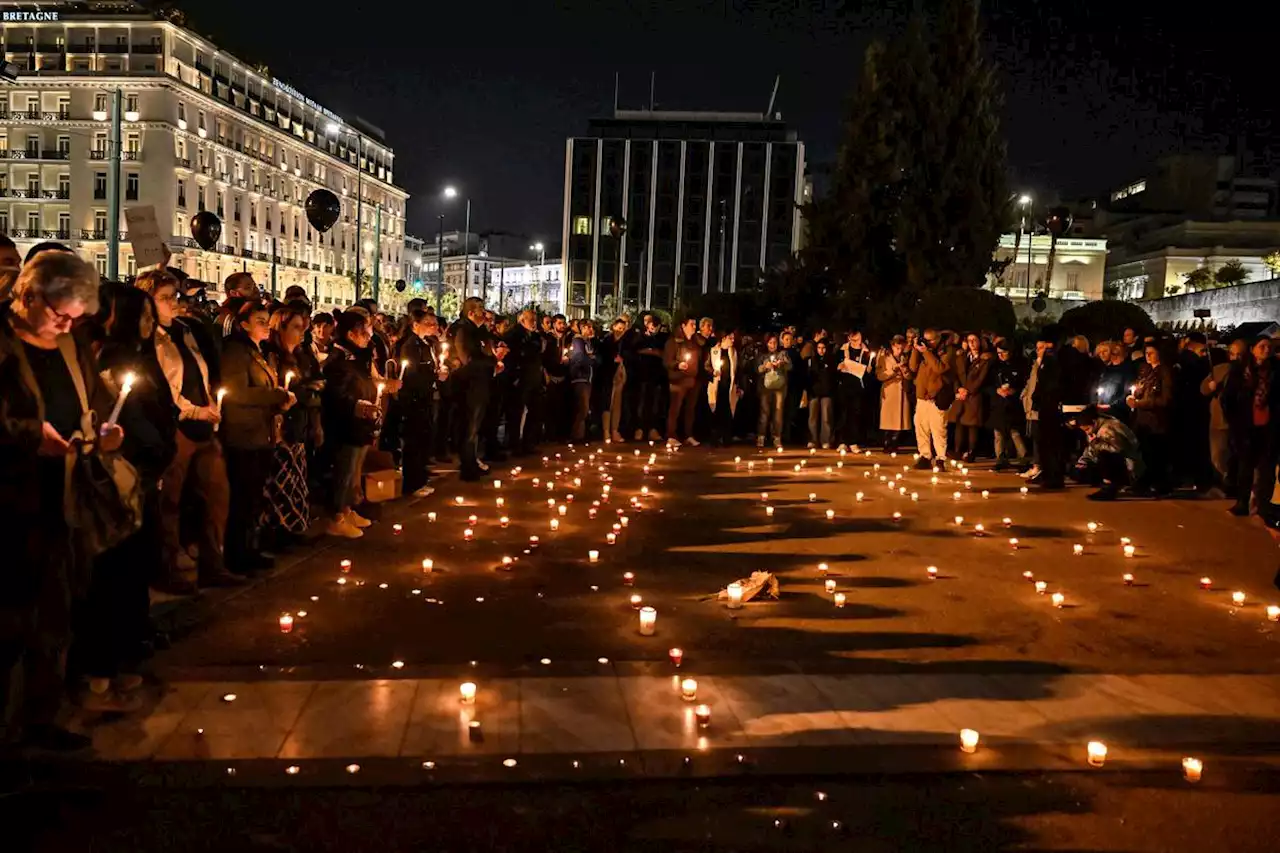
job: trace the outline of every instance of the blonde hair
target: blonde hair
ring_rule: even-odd
[[[12,294],[15,302],[26,298],[28,294],[38,295],[53,308],[74,301],[83,304],[87,313],[96,313],[99,308],[99,277],[94,269],[73,252],[41,252],[24,265],[13,285]]]
[[[180,287],[178,278],[166,270],[160,269],[149,269],[138,273],[134,281],[134,286],[143,291],[154,296],[157,290],[167,286]]]

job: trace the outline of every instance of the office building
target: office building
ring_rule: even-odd
[[[394,185],[394,153],[374,128],[345,119],[260,69],[240,60],[171,19],[154,15],[135,2],[23,3],[21,16],[6,13],[0,28],[5,59],[20,68],[17,81],[0,90],[0,226],[23,248],[43,239],[63,240],[105,273],[108,247],[108,141],[113,93],[120,91],[123,106],[121,207],[153,206],[162,235],[173,253],[171,264],[202,280],[219,282],[232,271],[244,269],[269,286],[274,266],[277,293],[294,284],[306,287],[320,306],[349,305],[356,297],[354,285],[357,250],[364,281],[360,296],[371,296],[375,283],[385,289],[398,278],[403,256],[405,192]],[[323,236],[309,226],[302,206],[312,189],[328,187],[343,200],[340,222]],[[211,251],[200,250],[190,236],[189,219],[201,209],[215,212],[223,221],[221,241]],[[120,243],[119,274],[132,275],[136,266],[126,233]]]
[[[563,296],[569,314],[582,316],[648,307],[674,309],[699,294],[755,288],[763,271],[781,262],[798,250],[801,231],[799,209],[805,185],[805,147],[781,120],[754,113],[623,111],[590,122],[586,135],[569,138],[566,145],[563,222]],[[611,221],[626,220],[625,234],[613,236]]]

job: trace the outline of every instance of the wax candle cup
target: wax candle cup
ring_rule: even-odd
[[[865,496],[863,492],[860,491],[855,493],[855,502],[862,502]]]
[[[540,543],[539,537],[535,535],[531,535],[529,538],[529,542],[530,548],[537,548]]]
[[[398,535],[402,532],[403,528],[401,524],[397,523],[392,525],[393,534]]]
[[[624,586],[632,586],[634,583],[634,577],[635,577],[633,572],[628,571],[623,573],[622,578]]]
[[[472,528],[466,528],[463,532],[463,537],[465,541],[472,541],[474,534]]]
[[[1188,782],[1193,783],[1199,782],[1202,776],[1203,768],[1202,761],[1196,758],[1190,757],[1185,757],[1182,761],[1182,765],[1184,776]]]
[[[686,701],[695,701],[697,694],[697,681],[692,678],[687,678],[681,681],[681,692],[682,698]]]
[[[1022,573],[1023,578],[1028,581],[1034,581],[1034,574],[1031,570],[1027,570]]]
[[[1012,523],[1012,519],[1009,517],[1004,517],[1002,520],[1003,525],[1007,528],[1011,527]]]
[[[930,580],[936,580],[938,576],[938,568],[935,566],[929,566],[926,570],[928,576]]]
[[[823,562],[818,564],[818,570],[820,574],[825,576],[829,569],[828,563]]]
[[[768,505],[765,509],[767,517],[772,517],[774,514],[774,507]]]
[[[827,520],[833,520],[835,516],[834,510],[828,509],[825,513]]]
[[[1017,538],[1009,538],[1009,544],[1013,550],[1017,550],[1019,542]]]
[[[838,608],[844,608],[846,601],[846,594],[842,592],[836,592],[833,597],[834,606]]]
[[[1096,533],[1099,525],[1095,522],[1091,521],[1086,524],[1087,529],[1090,534]]]
[[[642,596],[638,594],[632,594],[630,597],[630,604],[633,609],[639,609],[642,604]]]
[[[502,516],[499,520],[500,528],[506,529],[509,525],[509,518],[506,516]]]
[[[468,525],[475,526],[478,522],[478,516],[473,514],[468,517]]]
[[[1028,487],[1024,486],[1020,488],[1020,493],[1022,496],[1026,496],[1029,492],[1029,491]]]
[[[966,753],[971,754],[975,752],[979,741],[979,734],[976,730],[970,729],[962,729],[960,732],[961,750]]]
[[[1091,741],[1087,745],[1088,762],[1090,766],[1099,767],[1104,766],[1107,756],[1108,749],[1104,743],[1097,741]]]
[[[1073,554],[1076,556],[1082,556],[1084,552],[1084,548],[1082,544],[1073,544]]]
[[[1212,579],[1206,576],[1201,578],[1200,577],[1199,585],[1202,590],[1210,590],[1212,587]]]
[[[981,497],[984,499],[989,499],[990,493],[988,490],[983,490],[981,493]]]
[[[558,514],[562,517],[567,514],[567,506],[564,504],[560,504],[557,508]]]
[[[1065,603],[1065,596],[1061,593],[1054,593],[1051,599],[1054,607],[1061,609]]]
[[[1043,595],[1047,590],[1047,583],[1043,581],[1035,581],[1035,589],[1038,594]]]
[[[428,558],[422,560],[421,566],[424,573],[431,573],[434,569],[434,563],[433,559]]]
[[[456,505],[461,506],[464,504],[464,496],[456,496],[454,500]]]
[[[956,526],[961,526],[964,522],[964,516],[954,516],[954,522]]]
[[[1280,622],[1280,606],[1275,605],[1271,605],[1266,608],[1266,612],[1268,620],[1274,622]]]
[[[476,684],[471,682],[465,682],[459,685],[461,701],[464,704],[470,705],[475,703],[477,688]]]
[[[593,563],[598,562],[600,553],[598,550],[588,550],[588,556],[589,562]]]
[[[639,610],[639,633],[644,636],[650,636],[655,633],[656,623],[656,610],[650,606],[645,606]]]
[[[1136,550],[1133,545],[1125,545],[1123,549],[1124,556],[1127,558],[1131,558],[1134,557]]]
[[[824,581],[824,587],[825,591],[829,594],[835,592],[836,588],[836,581],[833,579],[828,579]]]
[[[436,515],[433,511],[426,514],[428,523],[432,524],[436,524]]]
[[[979,524],[975,524],[974,529],[975,534],[980,536],[985,533],[985,526],[981,523],[977,523]]]
[[[606,533],[606,541],[608,545],[615,545],[617,538],[617,534],[612,532]]]
[[[1122,577],[1123,582],[1127,586],[1132,586],[1134,582],[1134,575],[1130,573],[1125,573]]]
[[[705,704],[698,704],[695,709],[695,717],[698,728],[703,729],[709,727],[711,716],[711,711],[709,706]]]
[[[1244,606],[1246,597],[1244,593],[1240,591],[1232,592],[1232,598],[1233,604],[1237,607]]]
[[[493,485],[494,489],[502,489],[502,480],[498,479],[493,480]]]
[[[626,516],[620,516],[618,523],[624,528],[629,527],[629,518]]]
[[[549,523],[549,527],[551,531],[557,531],[559,528],[559,520],[555,518],[552,518]]]
[[[289,633],[293,630],[294,618],[290,613],[285,613],[279,617],[279,626],[282,633]]]
[[[349,573],[352,567],[352,561],[349,559],[344,559],[340,561],[340,570],[344,573]]]
[[[674,647],[669,650],[669,657],[671,661],[676,667],[680,667],[681,665],[684,652],[680,647]]]
[[[962,497],[962,493],[958,491],[953,492],[953,500],[959,501]]]
[[[809,493],[809,497],[808,495],[809,502],[816,502],[817,498],[817,497],[816,493]]]
[[[892,515],[892,517],[895,522],[899,522],[901,520],[902,516],[901,512],[895,511]]]

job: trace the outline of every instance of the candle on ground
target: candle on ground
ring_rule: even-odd
[[[471,682],[465,682],[459,685],[461,702],[468,705],[475,704],[477,689],[476,684]]]
[[[463,530],[463,537],[465,541],[469,542],[473,540],[473,531],[470,527]]]
[[[1132,586],[1134,582],[1134,575],[1130,573],[1125,573],[1122,577],[1123,582],[1127,586]]]
[[[456,506],[462,506],[465,501],[464,497],[459,495],[455,497],[454,501]]]
[[[1244,592],[1240,591],[1236,591],[1232,593],[1232,599],[1233,603],[1236,607],[1240,607],[1244,606],[1246,597]]]
[[[1191,783],[1199,782],[1202,776],[1203,768],[1202,761],[1196,758],[1190,757],[1185,757],[1182,761],[1182,766],[1186,780]]]
[[[631,605],[633,609],[639,609],[642,604],[642,596],[639,594],[632,594],[629,600]]]
[[[1073,544],[1073,556],[1082,556],[1084,552],[1084,548],[1082,544]]]
[[[1099,525],[1095,522],[1091,521],[1086,524],[1087,529],[1090,534],[1096,533]]]
[[[936,580],[938,575],[938,568],[935,566],[929,566],[926,570],[928,576],[930,580]]]
[[[768,517],[773,517],[774,513],[774,506],[766,506],[765,510]]]
[[[1200,579],[1199,584],[1201,589],[1206,591],[1212,588],[1212,579],[1206,576],[1201,578]]]
[[[743,588],[740,582],[734,582],[729,584],[727,588],[728,603],[729,609],[737,609],[742,606],[743,598]]]
[[[1065,605],[1065,596],[1061,593],[1054,593],[1051,599],[1053,606],[1060,609]]]
[[[1034,574],[1031,570],[1027,570],[1022,573],[1023,578],[1028,581],[1034,581]]]
[[[392,525],[393,534],[396,535],[401,534],[403,529],[401,523],[396,523]]]
[[[1018,548],[1019,541],[1016,537],[1009,539],[1009,544],[1013,550],[1017,550]]]
[[[559,530],[559,520],[556,518],[552,518],[549,523],[549,527],[552,532]]]
[[[599,558],[599,550],[588,550],[588,556],[589,562],[594,563],[598,562]]]
[[[614,545],[617,540],[617,534],[612,532],[606,533],[606,541],[608,545]]]
[[[1271,605],[1266,608],[1266,612],[1268,620],[1274,622],[1280,622],[1280,606],[1275,605]]]
[[[681,666],[683,655],[684,653],[682,649],[678,647],[669,648],[669,657],[671,661],[677,668]]]
[[[1108,749],[1104,743],[1097,741],[1090,741],[1087,746],[1088,762],[1090,766],[1099,767],[1104,766],[1107,756]]]
[[[1044,595],[1047,590],[1047,583],[1043,581],[1035,581],[1035,590],[1037,594]]]
[[[294,618],[290,613],[284,613],[279,618],[279,625],[281,633],[289,633],[293,630]]]
[[[352,567],[352,561],[349,559],[344,559],[340,561],[340,570],[344,573],[349,573]]]
[[[1123,549],[1124,556],[1127,558],[1132,558],[1135,554],[1135,547],[1132,545],[1125,545]]]
[[[431,573],[434,569],[434,563],[433,559],[428,558],[422,560],[421,566],[424,573]]]
[[[639,633],[644,636],[650,636],[654,634],[656,629],[656,610],[650,606],[644,606],[639,611]]]
[[[686,701],[695,701],[697,694],[697,681],[692,678],[687,678],[682,680],[680,687],[682,698]]]
[[[709,706],[705,704],[700,704],[696,706],[694,713],[698,728],[703,729],[709,727],[711,716],[711,710]]]
[[[539,536],[534,535],[529,536],[529,544],[531,549],[535,549],[539,546],[540,542]]]
[[[827,593],[834,593],[836,589],[836,581],[833,579],[827,579],[824,583],[824,587]]]
[[[427,518],[429,523],[435,523],[437,519],[437,514],[435,511],[427,512]]]
[[[975,752],[979,741],[979,734],[976,730],[970,729],[962,729],[960,733],[961,749],[963,752],[971,754]]]
[[[818,564],[818,570],[821,575],[825,576],[829,569],[828,563],[823,562]]]
[[[834,510],[828,509],[825,513],[827,520],[833,520],[835,516]]]
[[[844,608],[846,601],[846,594],[842,592],[836,592],[833,597],[834,606],[838,608]]]
[[[509,525],[509,518],[506,516],[502,516],[499,520],[500,528],[506,529]]]

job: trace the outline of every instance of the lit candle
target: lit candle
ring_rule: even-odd
[[[1030,581],[1034,581],[1034,573],[1029,570],[1023,572],[1023,576],[1025,580]]]
[[[709,727],[711,716],[711,710],[709,706],[705,704],[700,704],[696,706],[694,713],[698,728],[703,729]]]
[[[375,401],[375,407],[380,406],[381,401],[385,388],[385,383],[379,382],[376,387],[377,389]]]
[[[1244,606],[1246,597],[1244,592],[1240,591],[1236,591],[1232,593],[1232,599],[1233,603],[1236,607],[1240,607]]]
[[[626,516],[619,516],[619,522],[621,526],[625,528],[629,526],[629,518]]]
[[[340,570],[344,573],[349,573],[352,567],[352,561],[349,559],[344,559],[340,561]]]
[[[216,411],[220,420],[223,410],[223,405],[224,399],[228,392],[227,388],[219,388],[216,394]],[[220,423],[214,425],[214,432],[219,431]]]
[[[915,492],[911,492],[910,497],[911,501],[918,502],[919,498],[919,494]]]
[[[643,636],[651,636],[655,633],[656,625],[656,610],[650,606],[646,606],[639,609],[639,633]]]
[[[1084,548],[1082,544],[1073,544],[1073,556],[1082,556],[1084,552]]]
[[[464,497],[460,495],[455,497],[454,501],[456,506],[462,506],[464,503]]]
[[[506,516],[501,516],[499,519],[499,523],[501,528],[506,529],[509,525],[509,518]]]
[[[855,502],[861,502],[864,500],[865,494],[860,491],[855,493]]]
[[[677,668],[681,666],[683,655],[684,653],[682,649],[678,647],[669,648],[669,657],[672,662]]]
[[[1123,545],[1130,545],[1132,540],[1128,537],[1121,537],[1119,541]]]
[[[468,517],[468,524],[474,527],[478,522],[478,515],[473,514]]]
[[[1035,589],[1036,593],[1040,595],[1044,595],[1047,590],[1047,583],[1043,581],[1035,581]]]
[[[981,523],[975,524],[974,531],[975,535],[979,536],[983,536],[985,533],[985,526]]]
[[[1266,614],[1269,621],[1276,622],[1280,622],[1280,606],[1275,605],[1271,605],[1266,608]]]
[[[953,493],[953,500],[960,501],[962,496],[962,493],[958,491]]]
[[[1061,609],[1065,603],[1065,596],[1061,592],[1052,594],[1051,600],[1054,607]]]
[[[639,609],[642,604],[642,596],[638,594],[632,594],[630,597],[630,604],[633,609]]]
[[[1122,577],[1123,582],[1127,586],[1132,586],[1134,582],[1134,575],[1130,573],[1125,573]]]
[[[1019,540],[1015,537],[1009,539],[1009,544],[1014,551],[1018,549]]]
[[[281,633],[288,634],[293,630],[294,618],[290,613],[284,613],[279,618],[279,626]]]
[[[928,566],[926,570],[928,578],[931,580],[936,580],[938,576],[938,568],[935,566]]]
[[[818,570],[820,574],[825,576],[829,569],[828,563],[823,562],[818,564]]]
[[[115,402],[114,406],[106,423],[107,428],[115,426],[126,400],[129,395],[136,380],[135,374],[131,372],[124,375],[120,391]]]
[[[556,532],[559,528],[559,520],[555,518],[550,519],[549,527],[552,532]]]
[[[1201,760],[1191,757],[1185,757],[1182,761],[1184,776],[1188,782],[1193,783],[1200,781],[1203,770],[1203,765]]]
[[[825,513],[827,520],[833,520],[835,516],[834,510],[828,509]]]
[[[989,490],[982,490],[981,495],[982,499],[989,499],[990,494]]]
[[[596,519],[598,511],[593,507],[588,509],[588,515],[589,519]]]
[[[634,583],[634,577],[635,577],[633,572],[628,571],[623,573],[622,578],[624,586],[632,586]]]
[[[557,513],[562,517],[566,516],[567,512],[567,507],[564,503],[557,506]]]
[[[844,592],[838,592],[833,595],[833,600],[835,607],[842,608],[845,606],[846,596]]]
[[[284,389],[288,390],[295,375],[294,371],[291,370],[286,372],[284,382]]]
[[[1012,519],[1009,517],[1004,517],[1002,520],[1003,525],[1007,528],[1011,527],[1012,523]]]
[[[437,520],[437,514],[435,511],[427,512],[427,518],[429,523],[435,523]]]
[[[833,579],[827,579],[824,583],[825,591],[829,594],[836,592],[836,581]]]
[[[958,515],[954,517],[954,522],[956,526],[962,526],[964,522],[964,517]]]
[[[403,525],[397,524],[393,524],[391,527],[391,532],[398,536],[404,531]]]
[[[1090,741],[1087,746],[1088,764],[1095,767],[1100,767],[1104,765],[1107,757],[1107,748],[1104,743],[1097,741]]]
[[[962,752],[970,754],[975,753],[979,740],[979,734],[976,730],[970,729],[962,729],[960,733],[961,748]]]
[[[937,485],[938,483],[938,478],[936,475],[931,477],[931,484],[933,485]]]
[[[743,600],[743,588],[740,582],[732,582],[727,587],[728,605],[730,609],[737,609],[741,608]]]
[[[1125,545],[1123,549],[1124,556],[1127,558],[1131,558],[1135,556],[1136,550],[1133,545]]]
[[[773,517],[774,513],[774,506],[767,506],[765,509],[767,517]]]
[[[640,491],[642,495],[646,496],[649,494],[649,490],[647,486],[642,486]]]
[[[470,705],[475,704],[477,689],[476,684],[471,682],[463,682],[460,686],[460,695],[462,704]]]
[[[402,379],[406,372],[409,367],[410,363],[408,359],[403,359],[400,363],[400,370],[399,375]]]
[[[533,478],[531,482],[534,488],[540,487],[540,478]]]
[[[902,516],[901,512],[895,511],[892,516],[894,522],[900,522]]]
[[[697,681],[692,678],[686,678],[681,681],[681,692],[682,698],[686,701],[695,701],[697,694]]]
[[[1200,579],[1199,584],[1201,589],[1206,591],[1212,588],[1212,579],[1206,576],[1201,578]]]
[[[588,555],[589,562],[594,563],[598,562],[599,558],[599,550],[589,550]]]
[[[808,498],[809,498],[809,502],[816,502],[817,498],[817,497],[816,493],[815,493],[810,492]]]
[[[421,566],[424,573],[431,573],[434,569],[434,561],[430,557],[422,560]]]
[[[539,537],[535,535],[531,535],[529,538],[529,545],[531,549],[535,549],[539,547],[540,541]]]
[[[503,569],[509,571],[512,566],[514,561],[512,557],[508,556],[503,556],[501,562]]]
[[[465,541],[469,542],[473,540],[473,531],[470,527],[463,530],[463,537]]]
[[[1028,487],[1024,486],[1020,488],[1020,494],[1025,497],[1029,492]]]
[[[1091,521],[1086,524],[1087,529],[1090,534],[1096,533],[1099,525],[1095,522]]]
[[[556,505],[555,497],[547,498],[547,507],[550,509],[554,509]]]

